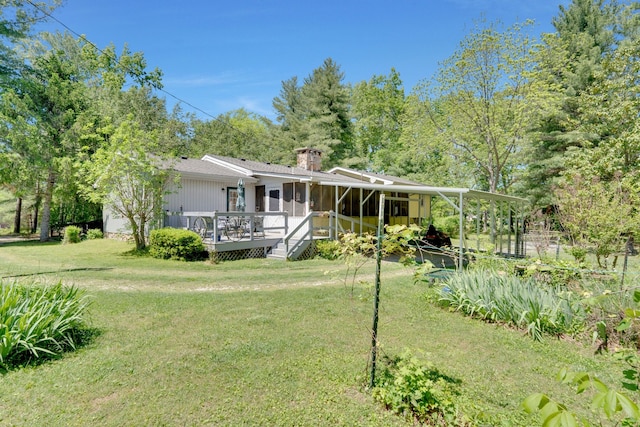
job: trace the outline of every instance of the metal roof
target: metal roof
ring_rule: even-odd
[[[520,203],[528,203],[526,199],[517,197],[464,188],[442,187],[434,187],[417,184],[417,185],[376,184],[364,181],[355,183],[351,181],[345,181],[341,182],[333,181],[321,181],[320,185],[360,188],[381,191],[431,195],[438,196],[458,197],[461,195],[465,198],[478,198],[487,200],[506,201],[510,201]]]

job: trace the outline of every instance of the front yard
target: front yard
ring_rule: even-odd
[[[59,280],[86,289],[93,301],[89,313],[90,324],[100,332],[91,344],[62,358],[39,366],[10,371],[0,377],[0,425],[229,425],[370,425],[381,426],[413,424],[384,410],[365,389],[372,309],[370,285],[345,283],[345,266],[339,261],[316,260],[297,262],[258,259],[217,264],[167,261],[125,255],[129,245],[111,240],[93,240],[74,245],[27,243],[0,245],[0,277],[5,281],[53,282]],[[433,306],[424,298],[426,285],[413,283],[412,271],[396,263],[383,263],[379,337],[383,354],[393,356],[409,349],[460,382],[459,408],[476,425],[536,425],[539,418],[525,414],[520,405],[530,393],[542,391],[588,414],[588,401],[553,379],[561,368],[592,371],[609,384],[620,384],[621,365],[606,354],[595,356],[592,348],[550,337],[537,343],[522,332],[473,320]],[[372,279],[373,263],[364,271],[364,278]]]

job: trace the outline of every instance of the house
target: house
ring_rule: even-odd
[[[344,231],[358,232],[375,231],[379,210],[379,194],[385,193],[384,224],[422,224],[429,221],[431,213],[431,201],[434,196],[444,198],[460,215],[462,225],[466,199],[487,199],[509,204],[509,213],[513,211],[512,207],[524,203],[522,199],[459,188],[432,187],[398,177],[338,167],[322,172],[322,152],[312,148],[297,149],[297,163],[295,167],[215,155],[206,155],[200,159],[180,158],[172,166],[172,170],[180,176],[180,182],[169,189],[164,201],[165,216],[163,225],[199,230],[212,251],[220,252],[237,251],[272,252],[279,244],[284,243],[286,257],[292,258],[294,246],[303,247],[299,242],[310,241],[315,237],[334,238]],[[104,226],[106,235],[126,232],[126,223],[105,211]],[[242,228],[243,236],[229,237],[229,223],[237,227],[240,220],[244,221]],[[236,207],[239,191],[239,182],[244,188],[243,195],[246,208],[240,213]],[[459,245],[461,256],[464,245],[462,236]]]

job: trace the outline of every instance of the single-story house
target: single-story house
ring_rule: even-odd
[[[338,167],[322,172],[322,152],[312,148],[297,149],[297,165],[294,167],[215,155],[206,155],[199,159],[180,158],[173,163],[172,170],[180,176],[179,183],[168,190],[164,202],[164,226],[183,227],[199,230],[212,251],[248,250],[252,247],[262,248],[265,254],[283,242],[286,249],[284,256],[290,258],[294,256],[290,242],[304,242],[318,237],[333,238],[347,230],[356,232],[375,231],[379,210],[379,193],[385,193],[384,224],[424,224],[431,217],[431,197],[443,197],[460,215],[462,225],[465,200],[474,199],[492,200],[509,204],[509,213],[525,200],[517,198],[460,188],[432,187],[398,177]],[[104,224],[105,234],[126,233],[126,223],[105,208]],[[228,223],[242,217],[247,232],[238,238],[228,238]],[[239,196],[244,198],[244,210],[238,212],[237,201]],[[461,255],[464,245],[462,232],[459,246]],[[305,245],[297,245],[299,251]]]

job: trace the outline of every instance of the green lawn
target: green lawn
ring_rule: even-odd
[[[320,260],[288,262],[259,259],[217,264],[164,261],[124,255],[132,247],[109,239],[71,245],[29,243],[0,245],[0,276],[7,280],[63,281],[86,289],[93,300],[89,316],[91,325],[100,331],[94,342],[72,354],[40,366],[13,371],[0,377],[0,426],[63,425],[67,426],[176,425],[279,425],[384,426],[413,424],[383,410],[364,390],[369,349],[372,303],[368,286],[344,284],[344,264]],[[593,356],[593,349],[550,338],[539,344],[520,332],[476,321],[434,307],[424,300],[425,286],[413,283],[411,271],[395,263],[384,263],[379,336],[384,354],[397,355],[407,348],[433,362],[442,372],[461,381],[460,407],[479,424],[530,426],[537,420],[522,413],[519,404],[532,392],[543,391],[568,404],[585,406],[586,399],[577,398],[571,389],[555,382],[554,377],[561,367],[590,370],[612,385],[619,385],[621,368],[607,356]],[[374,269],[373,263],[364,273],[370,280]]]

